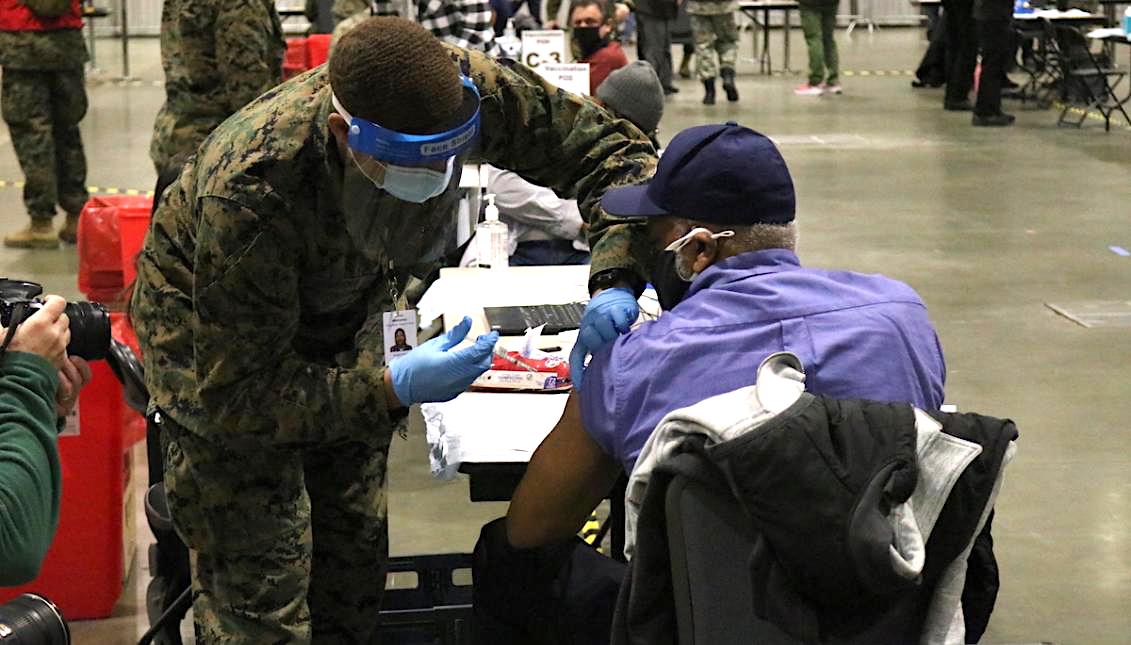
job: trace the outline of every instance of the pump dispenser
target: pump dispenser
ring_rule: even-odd
[[[493,268],[505,268],[509,266],[509,233],[507,225],[499,219],[499,211],[495,204],[495,194],[486,194],[487,204],[485,208],[485,220],[476,227],[476,234],[478,249],[478,265]]]

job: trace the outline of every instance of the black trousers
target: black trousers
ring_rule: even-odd
[[[473,555],[473,597],[475,620],[476,642],[494,645],[608,645],[617,597],[628,566],[602,555],[577,538],[554,546],[520,551],[509,546],[505,532],[505,521],[500,518],[484,526]]]
[[[1015,48],[1014,40],[1011,29],[1011,18],[996,18],[977,22],[981,60],[981,72],[975,109],[975,113],[984,117],[1002,113],[1001,102],[1002,84],[1006,76],[1006,67]]]
[[[638,36],[638,58],[646,61],[652,65],[664,89],[672,87],[673,66],[671,53],[673,20],[637,13]]]
[[[978,47],[976,23],[973,18],[973,0],[943,0],[946,17],[946,52],[948,69],[945,99],[946,103],[956,103],[967,99],[972,87]]]
[[[947,15],[945,13],[936,20],[929,37],[929,45],[915,73],[917,79],[923,83],[932,85],[945,83],[948,75],[946,43],[947,39],[946,34]]]

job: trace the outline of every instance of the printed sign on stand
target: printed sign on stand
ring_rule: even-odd
[[[559,87],[569,92],[584,96],[589,95],[590,83],[590,71],[588,63],[578,63],[574,64],[543,64],[535,70],[544,78]]]
[[[566,35],[563,30],[527,30],[522,33],[522,55],[521,62],[529,68],[536,69],[545,64],[561,64],[569,62]]]

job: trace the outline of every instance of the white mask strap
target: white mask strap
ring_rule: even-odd
[[[710,233],[712,239],[716,239],[733,237],[736,233],[732,230],[723,231],[718,233],[713,233],[707,229],[702,227],[696,227],[664,248],[664,251],[668,251],[677,252],[689,243],[693,237],[702,232]]]

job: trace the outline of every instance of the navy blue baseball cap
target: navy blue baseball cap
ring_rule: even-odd
[[[785,161],[772,141],[763,135],[733,122],[687,128],[675,136],[661,157],[655,175],[648,183],[613,189],[604,194],[601,205],[610,215],[626,217],[673,216],[724,225],[786,224],[794,220],[796,205],[794,185]]]

